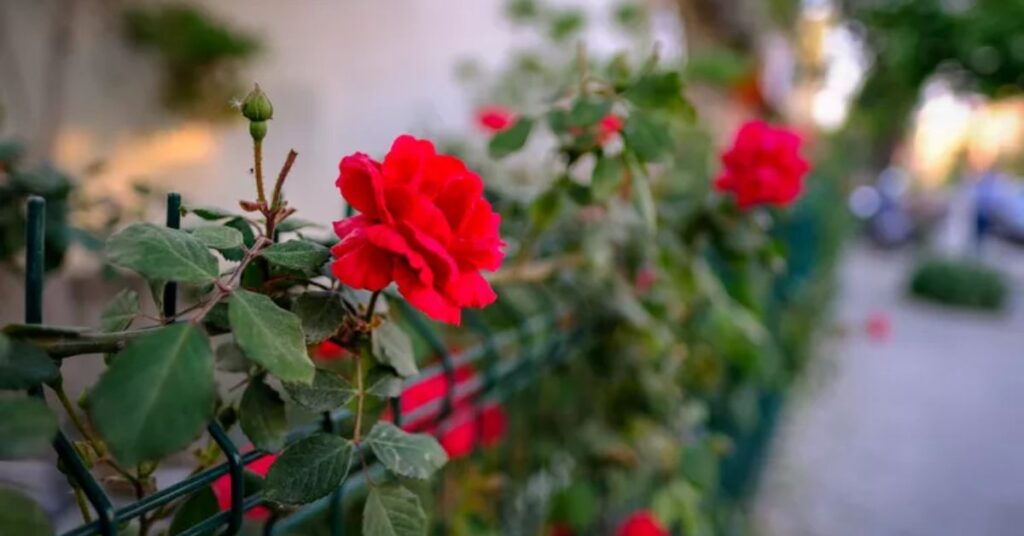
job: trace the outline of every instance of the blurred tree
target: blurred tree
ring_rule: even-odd
[[[894,149],[908,123],[922,87],[933,75],[942,74],[965,89],[973,89],[993,98],[1019,92],[1024,84],[1024,41],[1019,34],[1019,21],[1024,19],[1024,0],[978,0],[957,8],[941,0],[905,0],[898,2],[881,2],[873,0],[845,0],[846,11],[865,28],[868,42],[875,54],[874,63],[856,105],[856,121],[872,140],[875,147],[875,167],[880,168],[888,164]]]

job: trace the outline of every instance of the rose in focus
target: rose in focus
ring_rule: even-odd
[[[340,240],[332,249],[332,272],[339,281],[353,288],[378,291],[394,282],[405,299],[432,319],[452,324],[460,324],[462,307],[485,307],[496,299],[496,295],[480,270],[494,271],[500,267],[504,256],[499,230],[501,219],[484,197],[482,180],[455,157],[437,154],[431,142],[404,135],[397,138],[382,163],[362,153],[345,156],[339,164],[340,173],[336,183],[345,199],[359,214],[334,223],[334,229]]]

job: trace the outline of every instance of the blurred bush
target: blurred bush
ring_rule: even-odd
[[[126,38],[130,43],[157,56],[164,67],[162,98],[169,110],[208,117],[226,117],[232,112],[225,104],[233,97],[243,93],[238,78],[238,67],[257,54],[261,47],[257,39],[228,26],[196,8],[181,4],[166,4],[153,6],[132,6],[124,10],[123,19]]]
[[[971,260],[947,259],[928,259],[915,266],[910,279],[909,290],[912,295],[924,300],[952,306],[995,311],[1002,309],[1006,303],[1008,290],[1004,275],[997,270]]]

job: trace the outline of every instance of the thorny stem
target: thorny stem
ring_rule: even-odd
[[[368,324],[372,321],[378,299],[382,291],[375,291],[371,296],[370,301],[369,299],[367,310],[365,314],[364,322]]]
[[[75,485],[73,489],[77,505],[82,515],[83,519],[86,524],[91,523],[92,519],[91,513],[87,504],[86,503],[86,498],[81,488]]]
[[[58,385],[52,388],[75,428],[92,447],[104,463],[108,465],[133,485],[137,496],[141,499],[144,494],[144,487],[138,478],[113,460],[105,444],[98,440],[80,418],[62,386]]]
[[[280,206],[281,198],[281,191],[286,178],[288,175],[298,155],[298,154],[294,149],[290,149],[288,154],[276,181],[272,195],[270,208],[272,212],[276,211]]]
[[[356,360],[356,385],[357,399],[356,418],[354,426],[353,443],[358,447],[361,440],[362,421],[363,419],[365,394],[364,385],[364,378],[363,361],[369,352],[368,348],[369,344],[368,341],[362,343],[362,348],[360,354]]]
[[[195,316],[191,319],[191,323],[198,324],[220,300],[230,295],[237,280],[245,268],[262,250],[269,242],[266,237],[259,237],[253,247],[245,251],[245,255],[228,277],[226,281],[219,282],[217,286],[217,291],[212,298],[207,301]]]
[[[61,405],[69,417],[72,423],[82,436],[86,440],[95,447],[99,443],[96,438],[92,435],[90,430],[85,426],[67,395],[62,385],[57,385],[56,387],[52,387]],[[101,452],[98,448],[96,452]]]
[[[585,95],[587,92],[588,66],[587,53],[585,45],[583,41],[577,41],[577,61],[579,73],[580,85],[579,91],[581,95]]]
[[[265,205],[266,201],[264,189],[262,167],[262,140],[254,140],[253,144],[254,164],[254,170],[258,199],[258,203],[261,205]]]

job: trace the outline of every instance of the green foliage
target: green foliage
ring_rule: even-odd
[[[338,330],[347,315],[342,300],[338,295],[331,293],[324,293],[320,294],[306,293],[297,298],[293,306],[293,311],[300,319],[306,342],[310,344],[318,343],[328,338]]]
[[[920,263],[913,269],[909,285],[909,292],[918,298],[946,305],[995,311],[1003,309],[1009,292],[1004,275],[997,270],[969,260],[939,259],[929,259]]]
[[[52,536],[55,532],[46,514],[39,505],[21,493],[8,488],[0,488],[0,526],[9,534],[21,536]]]
[[[275,304],[269,297],[242,289],[237,289],[229,300],[228,318],[237,342],[246,357],[264,367],[272,374],[283,381],[307,383],[312,382],[314,375],[314,366],[306,353],[304,338],[300,322],[297,316]]]
[[[60,379],[60,371],[50,357],[44,352],[32,344],[15,340],[8,340],[6,336],[0,334],[0,390],[21,390],[56,381]]]
[[[219,504],[211,488],[207,486],[192,494],[176,511],[169,528],[169,535],[174,536],[184,532],[201,522],[219,512]],[[212,536],[215,531],[207,531],[198,536]]]
[[[325,496],[341,484],[350,470],[354,453],[352,443],[342,437],[320,433],[301,440],[289,446],[273,465],[267,475],[264,493],[266,499],[287,504],[304,504]]]
[[[244,238],[240,231],[231,227],[210,225],[199,227],[192,231],[192,236],[207,247],[220,250],[229,250],[238,248],[242,246],[244,242]]]
[[[139,312],[140,305],[138,293],[130,289],[122,289],[105,309],[101,315],[100,326],[103,331],[110,332],[123,331],[129,327]]]
[[[130,342],[125,349],[116,355],[88,398],[89,413],[99,432],[119,461],[131,465],[150,460],[156,460],[184,448],[196,438],[212,416],[215,393],[212,355],[208,338],[201,330],[191,324],[179,324],[161,328]]]
[[[200,241],[185,232],[177,230],[146,223],[133,224],[109,238],[106,245],[107,258],[111,264],[135,271],[147,279],[162,281],[174,281],[197,284],[208,283],[216,279],[218,275],[217,260]]]
[[[239,408],[239,420],[242,430],[255,447],[271,452],[276,452],[283,446],[288,427],[284,401],[276,391],[264,382],[262,378],[254,378],[249,384],[242,397]]]
[[[2,398],[0,402],[0,459],[7,460],[24,458],[38,455],[46,450],[58,432],[58,425],[56,417],[43,401],[33,398]],[[0,509],[7,505],[0,501]],[[0,522],[0,527],[7,527],[4,523]],[[0,518],[5,517],[0,513]]]
[[[374,454],[389,470],[398,475],[410,478],[426,479],[447,463],[449,457],[434,437],[424,434],[411,434],[387,422],[377,421],[364,441],[372,450]]]
[[[326,262],[330,255],[329,251],[323,246],[314,242],[299,240],[290,240],[286,242],[274,244],[263,250],[262,255],[272,264],[293,270],[308,273],[318,273],[321,266]]]
[[[399,376],[404,378],[416,375],[418,371],[413,355],[412,344],[408,336],[395,322],[384,322],[372,332],[372,352],[377,362],[393,369]]]
[[[422,536],[427,534],[427,524],[426,515],[421,506],[417,496],[405,488],[395,485],[382,485],[371,489],[364,506],[363,519],[363,535],[368,536]]]
[[[496,134],[491,140],[489,144],[489,153],[492,158],[502,158],[519,150],[525,145],[529,137],[533,127],[533,120],[528,117],[520,117],[512,126]]]
[[[318,369],[311,384],[307,384],[288,382],[283,383],[284,388],[293,401],[309,411],[318,412],[331,411],[348,403],[356,394],[352,384],[341,376],[332,372]]]

